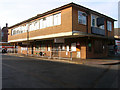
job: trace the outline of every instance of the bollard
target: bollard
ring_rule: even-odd
[[[72,51],[70,51],[70,60],[72,60]]]

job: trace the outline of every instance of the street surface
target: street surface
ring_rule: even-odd
[[[120,68],[119,70],[120,64],[110,65],[95,65],[89,64],[91,65],[74,64],[55,62],[50,61],[40,60],[34,58],[22,57],[12,56],[6,55],[2,55],[2,88],[118,88],[118,86],[120,83],[120,77],[119,79],[120,73]]]

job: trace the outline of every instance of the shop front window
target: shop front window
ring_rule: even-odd
[[[41,51],[45,51],[45,45],[41,45],[40,49]]]
[[[65,45],[62,45],[62,51],[65,51]]]
[[[38,51],[39,51],[39,45],[36,45],[35,50]]]
[[[76,51],[76,43],[72,43],[71,46],[71,51]]]

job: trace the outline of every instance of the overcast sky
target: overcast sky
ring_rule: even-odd
[[[9,27],[10,26],[11,26],[15,24],[30,18],[37,15],[37,14],[41,14],[45,12],[61,6],[67,4],[71,2],[73,2],[77,4],[79,4],[86,7],[99,12],[106,15],[111,17],[117,20],[118,20],[118,1],[120,0],[98,0],[100,1],[96,0],[0,0],[0,26],[3,27],[4,27],[7,22]],[[118,27],[117,21],[115,24],[115,27]]]

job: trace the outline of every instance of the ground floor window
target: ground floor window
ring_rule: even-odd
[[[21,47],[21,50],[27,50],[27,47]]]
[[[45,51],[45,45],[41,45],[40,48],[41,51]]]
[[[51,47],[49,45],[47,48],[47,51],[51,51]]]
[[[66,46],[67,51],[69,51],[69,45]]]
[[[62,45],[62,51],[65,51],[65,45]]]
[[[71,51],[76,51],[76,43],[72,43],[71,46]]]
[[[36,51],[39,51],[39,45],[36,45],[35,48]]]

